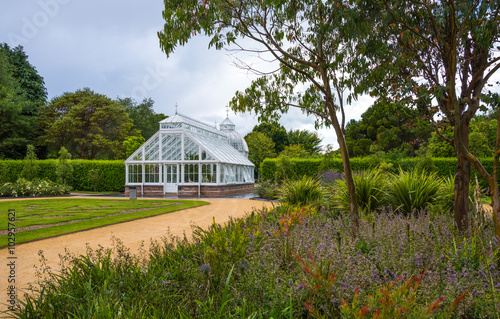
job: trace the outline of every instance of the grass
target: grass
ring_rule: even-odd
[[[163,214],[209,203],[201,201],[185,201],[156,199],[152,200],[104,199],[50,198],[52,199],[36,199],[13,201],[2,201],[2,213],[4,217],[4,223],[0,223],[0,231],[5,234],[0,235],[0,248],[8,245],[8,234],[5,233],[9,227],[7,214],[9,210],[14,209],[16,213],[16,221],[11,224],[16,230],[16,244],[89,229],[132,220]],[[35,228],[41,226],[36,229],[28,229],[22,232],[22,228],[31,227]],[[43,226],[53,225],[48,228]]]
[[[103,191],[82,191],[72,190],[71,193],[80,194],[98,194],[102,195],[113,194],[117,194],[120,192]]]

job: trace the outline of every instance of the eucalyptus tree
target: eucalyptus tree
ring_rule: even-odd
[[[363,67],[359,63],[352,45],[364,20],[363,13],[347,1],[337,0],[327,1],[299,0],[286,1],[282,0],[166,0],[163,15],[165,22],[164,29],[158,33],[162,50],[169,56],[177,45],[184,45],[195,35],[202,34],[211,37],[210,46],[218,49],[227,48],[235,53],[254,56],[258,62],[270,62],[276,69],[258,69],[258,63],[239,60],[238,66],[245,68],[259,75],[246,90],[237,92],[229,104],[234,111],[252,111],[258,114],[260,122],[276,120],[291,107],[301,109],[305,115],[314,115],[316,119],[316,126],[333,126],[342,155],[344,172],[349,193],[352,228],[356,233],[359,223],[359,216],[350,162],[345,140],[345,108],[363,89],[357,84],[356,69]]]
[[[386,0],[376,1],[360,0],[357,5],[362,9],[373,13],[377,22],[373,26],[373,36],[368,36],[358,43],[358,49],[366,55],[372,64],[370,70],[373,82],[381,85],[372,92],[376,95],[385,96],[406,104],[416,102],[426,106],[429,120],[435,124],[435,132],[445,141],[453,146],[458,161],[455,176],[455,220],[458,228],[465,231],[468,227],[469,215],[468,191],[470,180],[471,163],[487,181],[497,180],[486,171],[477,157],[470,153],[469,130],[470,121],[481,107],[486,88],[493,85],[493,76],[500,69],[499,41],[500,33],[499,2],[484,0]],[[453,138],[448,138],[440,129],[444,124],[453,127]],[[498,191],[496,191],[495,208],[499,213]],[[500,232],[497,213],[495,219],[498,236]],[[497,151],[495,158],[496,163],[500,155]]]

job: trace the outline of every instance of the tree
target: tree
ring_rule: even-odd
[[[263,133],[270,138],[271,138],[275,145],[275,149],[274,150],[276,154],[281,153],[288,144],[289,146],[288,135],[286,129],[282,125],[275,121],[270,122],[265,122],[261,123],[253,128],[252,132],[259,132]]]
[[[26,138],[27,142],[19,144],[18,147],[22,149],[23,154],[27,144],[34,144],[38,129],[37,126],[37,118],[40,107],[46,104],[47,100],[47,92],[43,78],[29,61],[28,56],[24,51],[22,46],[18,46],[14,48],[10,48],[5,42],[0,45],[0,50],[7,58],[11,66],[12,76],[17,82],[16,86],[17,88],[16,93],[23,102],[19,104],[21,107],[21,115],[24,121],[27,121],[27,128],[17,133]],[[45,156],[45,149],[37,147],[37,154]],[[21,158],[19,155],[13,158]]]
[[[125,112],[129,115],[129,117],[133,122],[133,129],[138,130],[144,139],[147,140],[159,130],[159,122],[168,117],[161,113],[156,113],[153,109],[154,102],[151,98],[147,99],[143,99],[142,103],[139,104],[134,100],[130,98],[118,98],[117,101],[120,104],[125,108]]]
[[[35,67],[29,63],[28,56],[24,51],[22,46],[18,46],[12,49],[5,43],[0,44],[0,49],[8,58],[9,62],[13,67],[13,76],[18,82],[20,86],[22,94],[27,100],[34,102],[40,102],[36,105],[39,107],[47,102],[47,92],[43,77],[39,75]],[[36,113],[36,108],[30,111]]]
[[[430,121],[434,121],[435,114],[441,116],[444,123],[452,126],[454,130],[453,139],[447,138],[435,124],[436,134],[453,146],[457,159],[457,166],[455,176],[455,201],[454,214],[457,227],[463,231],[469,227],[469,215],[468,192],[470,180],[470,167],[471,163],[486,180],[497,180],[485,171],[477,157],[470,153],[469,123],[481,106],[480,102],[484,97],[484,87],[491,84],[492,78],[500,67],[500,57],[498,53],[500,30],[498,1],[469,0],[455,1],[424,1],[418,3],[400,0],[383,0],[379,2],[367,1],[360,1],[361,10],[373,13],[374,19],[372,36],[366,36],[363,41],[358,42],[358,50],[367,54],[372,65],[369,69],[372,75],[369,81],[380,84],[372,93],[376,95],[390,97],[394,100],[404,103],[418,102],[427,107]],[[499,202],[495,212],[496,235],[500,237],[500,226],[497,215],[500,210]],[[498,195],[494,201],[498,203]]]
[[[422,143],[428,139],[430,135],[430,128],[427,120],[423,118],[421,113],[418,109],[414,109],[395,103],[389,103],[382,101],[378,101],[364,112],[359,121],[351,120],[346,127],[346,141],[350,155],[354,157],[370,155],[370,148],[373,146],[385,152],[400,148],[403,145],[408,145],[411,152],[406,156],[413,156]]]
[[[77,154],[80,159],[93,159],[97,158],[110,159],[120,159],[124,157],[125,151],[123,145],[123,141],[130,136],[138,135],[138,131],[132,130],[133,124],[126,113],[123,107],[106,96],[93,92],[88,88],[71,93],[67,93],[55,98],[46,106],[40,110],[40,125],[43,130],[38,142],[42,145],[47,145],[54,149],[59,149],[64,146],[71,154]]]
[[[72,180],[73,176],[74,169],[72,165],[68,160],[71,159],[71,154],[67,151],[65,147],[61,147],[59,154],[58,163],[56,167],[57,182],[62,185],[70,185]]]
[[[201,32],[211,36],[210,46],[220,49],[231,45],[236,52],[254,53],[264,61],[276,61],[276,71],[256,70],[251,63],[240,62],[240,66],[260,74],[244,92],[237,92],[229,106],[236,111],[254,111],[261,120],[276,120],[291,107],[299,108],[307,115],[315,115],[317,127],[322,125],[333,126],[342,156],[345,178],[349,194],[352,231],[356,234],[359,223],[359,216],[351,167],[344,134],[345,119],[344,106],[365,89],[358,85],[356,69],[365,67],[358,63],[357,52],[353,48],[360,26],[365,27],[363,12],[344,1],[294,1],[226,0],[198,1],[173,0],[165,2],[165,9],[163,13],[165,24],[163,31],[159,32],[160,46],[167,55],[171,54],[178,45],[184,45],[193,36]],[[343,95],[349,91],[348,97]]]
[[[284,150],[280,153],[278,157],[299,158],[306,158],[310,157],[310,153],[306,150],[305,150],[303,146],[298,144],[293,144],[295,145],[290,145],[286,146]]]
[[[144,137],[139,135],[140,136],[130,136],[125,139],[123,143],[123,145],[125,149],[125,157],[127,157],[127,158],[135,152],[139,147],[143,145],[146,141]]]
[[[24,106],[30,103],[23,98],[21,89],[17,81],[12,75],[14,67],[9,62],[8,57],[3,50],[0,50],[0,158],[22,159],[26,152],[27,146],[32,142],[34,131],[33,123],[30,116],[23,113]]]
[[[319,137],[317,132],[310,132],[306,130],[289,130],[288,133],[288,146],[296,145],[300,145],[309,155],[319,154],[322,150],[321,145],[322,139]]]
[[[260,132],[253,132],[245,136],[245,140],[248,146],[249,150],[249,160],[254,164],[257,171],[258,176],[258,180],[260,180],[260,166],[264,159],[268,158],[272,158],[276,157],[276,153],[274,151],[275,146],[273,141],[268,137],[264,134]]]
[[[31,144],[27,146],[26,158],[25,156],[23,168],[19,176],[29,181],[31,181],[35,180],[38,176],[39,167],[37,163],[38,159],[35,153],[35,149],[33,145],[31,145]]]

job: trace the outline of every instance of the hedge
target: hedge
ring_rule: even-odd
[[[99,181],[97,185],[97,191],[108,191],[119,192],[124,190],[125,180],[125,168],[124,161],[120,160],[115,160],[111,161],[105,160],[69,160],[68,162],[72,164],[74,170],[73,175],[73,179],[71,185],[74,190],[83,191],[93,191],[94,187],[89,177],[89,171],[96,168],[99,172]],[[23,168],[24,164],[24,160],[2,160],[0,163],[0,181],[4,183],[8,182],[15,183]],[[47,179],[55,182],[57,178],[56,173],[56,167],[58,160],[51,159],[49,160],[38,160],[37,164],[39,168],[38,174],[38,178],[43,179]]]
[[[318,175],[323,159],[301,159],[295,158],[290,160],[294,165],[297,176],[301,176],[305,175],[313,177]],[[454,176],[457,163],[457,158],[431,158],[435,167],[434,170],[438,175],[443,177]],[[365,157],[361,158],[351,158],[351,167],[353,171],[358,171],[374,169],[380,164],[381,160]],[[278,158],[264,160],[260,167],[262,179],[274,179],[277,168]],[[396,162],[392,162],[395,172],[400,166],[405,172],[414,169],[419,165],[420,158],[408,158]],[[330,166],[329,169],[343,172],[343,166],[341,158],[334,158],[329,161]],[[491,173],[493,165],[493,158],[484,158],[479,160],[487,171]],[[481,183],[482,187],[486,187],[486,183],[482,179],[475,169],[471,165],[472,169],[472,180],[474,179],[474,175],[478,174],[478,179]]]

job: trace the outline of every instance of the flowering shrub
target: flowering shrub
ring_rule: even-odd
[[[20,178],[14,183],[6,183],[0,186],[0,197],[31,197],[51,195],[61,195],[68,194],[71,190],[71,186],[59,185],[55,183],[48,180],[41,180],[29,181],[25,179]]]
[[[325,185],[330,185],[334,184],[336,180],[343,179],[344,179],[344,175],[341,173],[335,170],[328,170],[330,171],[325,171],[320,173],[319,178],[321,182]]]
[[[275,200],[278,198],[279,194],[279,185],[272,180],[261,180],[261,182],[256,186],[255,191],[258,196],[263,199],[271,200]]]

